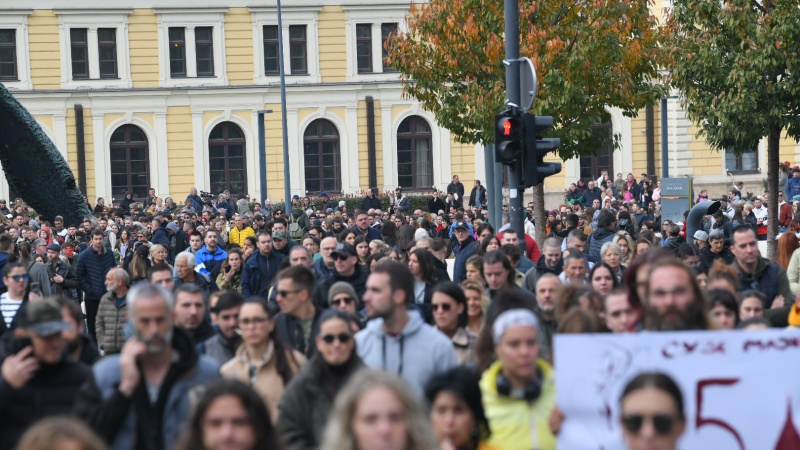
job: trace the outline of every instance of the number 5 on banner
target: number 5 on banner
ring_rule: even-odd
[[[705,387],[717,385],[727,386],[735,384],[739,382],[739,378],[731,378],[727,379],[711,379],[699,380],[697,383],[696,395],[697,407],[695,425],[698,430],[705,425],[716,425],[730,432],[735,438],[739,445],[740,450],[745,450],[745,446],[741,437],[734,427],[727,423],[719,419],[702,417],[703,391]]]

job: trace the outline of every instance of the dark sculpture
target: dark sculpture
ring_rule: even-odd
[[[84,217],[92,216],[77,185],[71,169],[54,144],[47,136],[33,117],[0,82],[0,161],[10,188],[20,196],[30,207],[50,220],[59,215],[63,216],[65,225],[79,225]]]

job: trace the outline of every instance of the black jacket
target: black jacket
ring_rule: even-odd
[[[381,203],[379,198],[374,196],[373,197],[365,196],[362,201],[361,208],[364,212],[368,212],[370,208],[371,209],[381,209]]]
[[[116,265],[113,253],[103,248],[100,253],[96,252],[91,246],[79,254],[76,272],[86,299],[94,301],[98,301],[107,291],[104,283],[106,275]]]
[[[600,262],[600,251],[604,243],[612,241],[615,234],[615,230],[611,230],[607,228],[599,228],[589,236],[587,244],[588,250],[588,257],[590,262],[595,263]]]
[[[441,210],[447,212],[446,206],[444,201],[439,197],[435,198],[431,198],[428,202],[428,211],[432,214],[437,214]]]
[[[447,270],[447,264],[434,256],[433,261],[434,265],[438,281],[438,282],[447,281],[452,281]]]
[[[318,332],[318,322],[323,310],[319,308],[315,308],[314,316],[312,321],[310,339],[306,342],[303,329],[299,321],[293,316],[285,314],[279,314],[275,320],[275,329],[283,344],[290,346],[310,359],[316,352],[316,347],[315,343]]]
[[[480,207],[486,203],[486,190],[481,184],[480,186],[474,187],[471,192],[469,198],[468,206],[475,206]]]
[[[0,377],[0,450],[13,449],[21,436],[30,425],[42,418],[51,416],[69,414],[73,407],[80,387],[90,375],[90,369],[87,365],[67,359],[66,355],[57,364],[42,364],[40,368],[27,384],[19,389],[15,389]],[[15,339],[3,339],[2,360],[14,353]]]
[[[357,264],[353,275],[349,277],[344,277],[334,270],[332,275],[318,283],[314,290],[313,298],[314,304],[317,309],[324,309],[329,307],[328,298],[328,293],[331,286],[338,281],[344,281],[352,285],[358,297],[357,302],[357,311],[363,308],[362,298],[366,288],[365,285],[369,273],[362,268],[359,264]]]

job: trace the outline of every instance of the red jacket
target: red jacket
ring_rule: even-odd
[[[787,202],[783,202],[783,203],[779,205],[779,224],[784,227],[788,227],[791,221],[793,216],[792,209],[791,205]]]
[[[530,259],[536,264],[541,256],[540,248],[536,242],[532,237],[527,234],[524,234],[525,243],[526,251],[526,256]],[[497,238],[502,242],[503,232],[497,234]]]

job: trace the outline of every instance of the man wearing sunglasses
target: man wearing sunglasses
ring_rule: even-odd
[[[317,307],[326,307],[328,302],[328,293],[331,286],[336,282],[343,281],[351,284],[358,295],[358,309],[362,308],[361,299],[364,293],[368,274],[361,266],[358,262],[358,257],[354,246],[346,242],[337,244],[331,255],[334,262],[334,272],[327,278],[318,285],[314,292],[314,302]]]
[[[0,323],[0,337],[7,331],[15,329],[18,324],[18,312],[24,309],[24,305],[26,291],[30,278],[24,265],[20,263],[8,263],[3,269],[3,281],[8,290],[0,296],[0,310],[3,319]]]
[[[281,310],[281,314],[276,317],[275,327],[281,341],[310,358],[316,353],[316,343],[317,323],[322,312],[322,308],[317,308],[312,301],[312,292],[315,277],[312,271],[306,267],[297,265],[287,268],[278,273],[276,277],[276,300]]]

